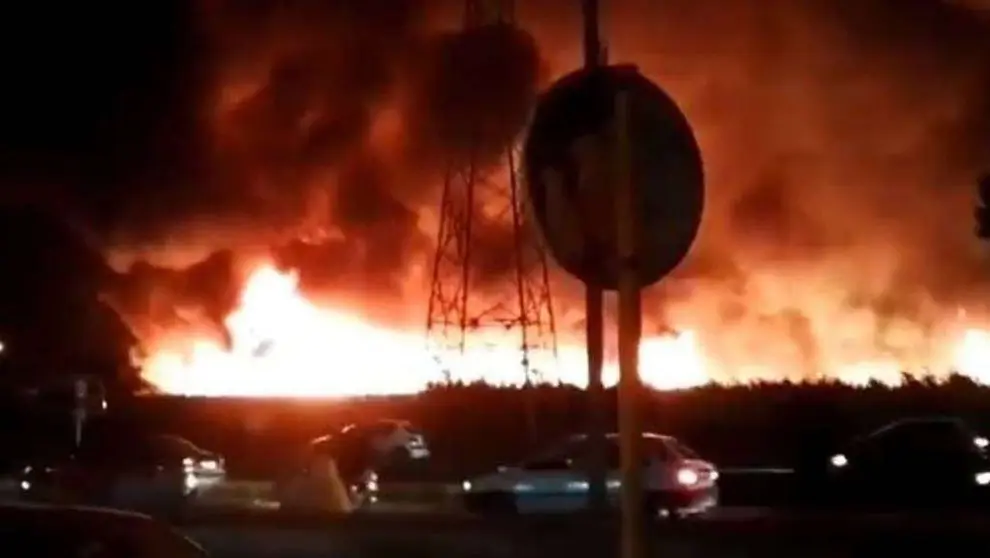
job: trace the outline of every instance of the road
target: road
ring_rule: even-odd
[[[618,534],[615,521],[562,515],[517,518],[487,519],[456,512],[437,513],[437,507],[407,502],[382,502],[371,511],[346,516],[288,514],[257,505],[260,486],[227,487],[226,498],[239,492],[252,500],[250,505],[203,506],[177,528],[207,548],[215,558],[313,558],[322,557],[345,558],[427,558],[533,558],[549,556],[568,558],[614,556]],[[980,545],[990,546],[990,515],[959,513],[917,514],[842,514],[763,507],[728,506],[696,521],[656,523],[648,531],[652,555],[665,558],[715,558],[738,556],[826,558],[855,555],[910,553],[923,545],[945,553],[968,552]]]
[[[218,556],[300,558],[322,556],[368,558],[400,556],[489,557],[523,558],[553,555],[569,558],[614,555],[617,534],[614,521],[591,520],[582,517],[554,516],[495,519],[477,518],[456,509],[447,495],[438,499],[422,498],[423,491],[398,491],[399,497],[384,499],[367,511],[347,517],[301,516],[259,510],[258,501],[264,501],[265,488],[259,484],[238,486],[234,482],[220,500],[234,501],[242,493],[258,512],[247,515],[230,514],[219,507],[201,509],[202,516],[181,528]],[[923,545],[937,545],[942,550],[957,547],[963,552],[979,544],[990,544],[990,516],[964,513],[912,514],[844,514],[798,510],[769,506],[725,506],[700,519],[679,524],[667,522],[650,529],[652,548],[663,558],[740,556],[823,557],[911,552]],[[433,493],[449,494],[449,490],[437,490]]]
[[[215,558],[311,558],[322,557],[345,558],[439,557],[446,558],[503,558],[613,556],[618,535],[614,521],[562,515],[495,519],[474,517],[448,506],[440,513],[437,504],[410,500],[382,501],[368,511],[342,517],[322,514],[297,515],[273,510],[262,483],[232,483],[196,509],[178,529],[210,550]],[[908,553],[923,545],[945,552],[968,552],[980,545],[990,546],[990,514],[952,513],[839,514],[758,506],[726,506],[701,519],[682,522],[661,522],[648,529],[652,548],[663,558],[750,556],[791,558]],[[0,497],[7,498],[10,487],[0,483]]]
[[[331,517],[291,517],[287,515],[213,516],[180,527],[183,532],[213,552],[215,556],[298,558],[324,556],[365,558],[422,557],[466,558],[559,556],[568,558],[613,556],[619,531],[615,521],[570,516],[511,518],[496,520],[477,518],[464,514],[384,513]],[[990,516],[927,514],[848,515],[735,508],[726,510],[700,521],[655,523],[648,531],[651,554],[666,558],[750,556],[773,557],[834,557],[856,555],[891,555],[916,551],[922,546],[952,555],[990,544]]]

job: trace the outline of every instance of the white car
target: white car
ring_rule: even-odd
[[[587,510],[589,486],[587,476],[588,439],[586,435],[575,435],[517,466],[500,468],[495,472],[464,481],[462,488],[464,502],[468,510],[480,513],[554,513]],[[700,458],[696,453],[673,437],[645,432],[643,436],[643,452],[646,459],[643,481],[648,512],[660,516],[680,517],[703,513],[718,504],[718,471],[713,464]],[[617,503],[620,487],[618,435],[608,434],[606,446],[607,471],[606,484],[610,502]]]

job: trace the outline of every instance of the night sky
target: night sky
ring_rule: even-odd
[[[20,371],[39,360],[41,374],[80,363],[97,367],[94,371],[113,374],[125,333],[115,315],[95,300],[107,273],[99,237],[119,216],[119,200],[139,185],[148,191],[162,189],[195,166],[196,135],[189,131],[196,117],[193,103],[183,101],[197,91],[196,45],[191,16],[178,1],[114,4],[27,2],[4,6],[2,50],[4,92],[0,110],[0,204],[0,254],[5,270],[0,279],[0,322],[9,361],[25,364]]]

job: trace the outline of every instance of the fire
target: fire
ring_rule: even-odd
[[[296,275],[264,265],[251,274],[241,295],[240,304],[225,320],[230,336],[229,346],[218,340],[181,331],[150,342],[139,364],[145,379],[165,392],[183,395],[320,397],[416,393],[447,378],[468,382],[481,381],[498,385],[518,385],[524,382],[520,353],[490,342],[459,355],[450,355],[439,363],[426,347],[422,333],[397,331],[375,326],[359,318],[313,304],[298,291]],[[641,344],[640,371],[645,383],[657,389],[684,389],[718,380],[745,381],[780,378],[772,370],[754,365],[731,376],[715,374],[718,366],[707,357],[697,332],[687,331],[680,334],[645,338]],[[990,330],[963,327],[941,375],[953,369],[981,383],[990,383]],[[531,355],[532,368],[539,370],[541,381],[582,386],[587,382],[583,346],[563,346],[555,362],[546,355]],[[908,367],[893,359],[871,359],[836,364],[828,376],[857,386],[872,381],[896,385]],[[607,383],[615,383],[618,367],[610,362],[604,372]]]

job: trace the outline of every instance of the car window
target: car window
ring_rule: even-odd
[[[678,453],[685,459],[701,459],[700,455],[682,442],[673,438],[671,438],[665,441]]]
[[[663,462],[670,461],[673,457],[671,450],[664,439],[652,436],[643,436],[641,448],[642,454],[646,464],[657,461]],[[618,469],[621,465],[621,450],[618,437],[609,437],[607,445],[606,462],[608,467],[612,469]]]
[[[667,442],[663,439],[654,437],[644,437],[643,445],[645,454],[648,459],[665,462],[666,461],[670,461],[673,457]]]
[[[908,422],[896,424],[879,430],[861,441],[860,446],[867,453],[883,455],[895,458],[906,458],[922,455],[928,456],[955,453],[969,453],[974,451],[972,440],[958,424],[948,421],[934,421],[930,422]]]
[[[167,457],[182,457],[199,456],[203,455],[207,452],[186,439],[175,435],[160,435],[153,438],[152,443],[157,453]]]
[[[587,450],[587,444],[585,438],[570,439],[544,452],[524,461],[522,467],[528,470],[554,470],[570,468],[574,462],[584,456]]]
[[[644,437],[641,449],[643,458],[646,464],[655,459],[664,460],[669,453],[666,447],[662,445],[662,440],[658,446],[656,439]],[[621,466],[621,445],[618,437],[609,437],[606,443],[605,460],[607,468],[617,471]]]

